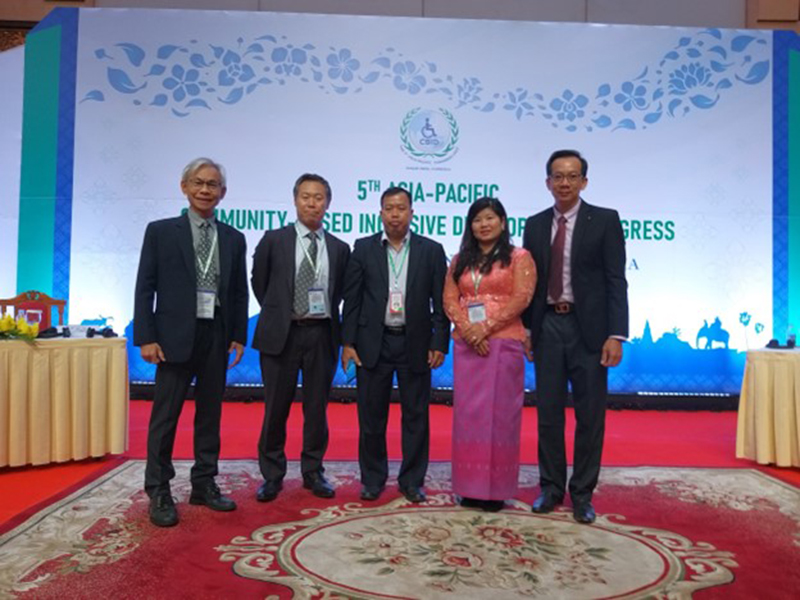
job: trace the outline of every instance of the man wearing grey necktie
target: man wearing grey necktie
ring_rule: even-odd
[[[189,501],[219,511],[233,511],[237,504],[222,494],[214,479],[218,472],[221,410],[229,352],[234,355],[231,367],[240,361],[247,338],[248,293],[246,275],[246,242],[241,233],[215,219],[214,210],[226,194],[225,168],[208,158],[199,158],[186,165],[180,186],[190,205],[185,215],[149,223],[146,230],[137,277],[134,313],[134,345],[139,346],[144,360],[157,366],[153,406],[149,425],[145,489],[151,499],[150,518],[154,525],[165,527],[178,524],[178,515],[170,489],[170,480],[175,476],[172,455],[179,416],[190,384],[195,379],[194,465],[191,471],[192,492]]]
[[[339,311],[344,273],[350,254],[347,244],[323,230],[323,221],[332,196],[329,183],[320,175],[304,174],[296,181],[293,192],[297,216],[295,223],[274,231],[266,231],[253,257],[252,288],[261,308],[252,346],[259,351],[265,395],[265,412],[258,447],[259,465],[264,480],[257,492],[257,501],[268,502],[278,497],[286,471],[286,424],[297,389],[298,375],[302,370],[303,434],[301,465],[304,486],[318,497],[329,498],[335,495],[334,487],[324,476],[323,458],[328,445],[327,404],[340,346],[340,324]]]

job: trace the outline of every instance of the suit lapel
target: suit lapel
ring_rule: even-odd
[[[195,254],[190,222],[188,215],[184,215],[176,221],[177,234],[177,238],[181,253],[184,259],[187,270],[194,285],[196,288],[197,282],[197,276],[195,262]]]
[[[294,289],[296,266],[295,252],[296,248],[297,232],[295,226],[291,225],[286,227],[283,243],[281,244],[283,252],[285,256],[285,263],[288,267],[285,274],[285,283],[290,291],[290,298],[294,299]]]
[[[573,275],[575,262],[580,249],[584,233],[591,220],[592,212],[591,207],[581,199],[581,205],[578,212],[572,238],[570,265]]]
[[[323,236],[328,258],[328,293],[330,298],[333,298],[334,293],[335,277],[337,270],[339,256],[335,246],[332,242],[329,235],[323,229]]]
[[[421,248],[421,240],[419,237],[412,233],[409,240],[409,254],[407,258],[408,263],[407,270],[406,295],[408,295],[408,291],[411,284],[421,267],[421,258],[420,254]]]
[[[382,234],[376,234],[374,238],[374,251],[373,253],[377,262],[378,271],[381,277],[381,282],[384,290],[388,290],[389,280],[387,251],[382,242]]]
[[[539,276],[540,280],[544,282],[548,282],[551,257],[551,247],[552,225],[555,216],[555,212],[552,208],[546,217],[541,219],[539,224],[540,228],[538,235],[540,246],[539,252],[542,257],[542,272]]]
[[[232,255],[229,231],[225,228],[217,221],[216,227],[218,239],[220,270],[220,286],[219,291],[220,295],[224,297],[224,291],[228,288],[231,270]]]

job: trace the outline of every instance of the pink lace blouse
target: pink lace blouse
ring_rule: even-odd
[[[446,278],[443,298],[445,311],[455,327],[454,337],[460,338],[462,328],[469,324],[467,308],[471,304],[478,302],[484,304],[487,318],[482,324],[488,333],[489,337],[525,340],[526,333],[520,317],[531,301],[537,280],[536,266],[528,251],[521,248],[513,248],[512,259],[509,267],[502,267],[499,262],[495,262],[491,272],[482,276],[477,295],[471,271],[467,269],[460,278],[458,285],[453,279],[453,271],[457,262],[457,255],[453,257]]]

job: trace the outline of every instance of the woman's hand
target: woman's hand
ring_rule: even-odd
[[[471,323],[462,329],[461,335],[462,339],[469,345],[474,347],[486,339],[486,333],[484,328],[481,323]]]
[[[484,339],[476,344],[472,346],[473,349],[479,356],[484,357],[488,356],[490,348],[488,339]]]

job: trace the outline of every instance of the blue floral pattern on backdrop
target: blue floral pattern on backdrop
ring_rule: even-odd
[[[664,119],[682,118],[697,110],[709,110],[736,87],[760,84],[770,74],[769,32],[706,29],[682,38],[655,63],[643,66],[639,74],[625,81],[601,83],[596,90],[563,89],[551,96],[522,86],[507,90],[486,90],[478,76],[443,74],[434,62],[408,57],[390,47],[375,56],[357,56],[351,48],[319,48],[310,43],[294,44],[284,36],[264,35],[248,41],[240,37],[229,47],[204,45],[194,39],[185,44],[164,44],[150,50],[129,42],[95,50],[95,60],[107,62],[106,73],[108,88],[85,91],[81,102],[103,102],[111,92],[129,97],[134,105],[170,111],[176,117],[187,117],[197,110],[210,110],[243,101],[246,97],[269,86],[301,83],[318,87],[323,93],[358,94],[367,86],[384,85],[394,92],[411,96],[437,96],[454,104],[457,109],[472,109],[485,113],[502,112],[517,120],[542,119],[565,131],[632,130],[644,129]]]

